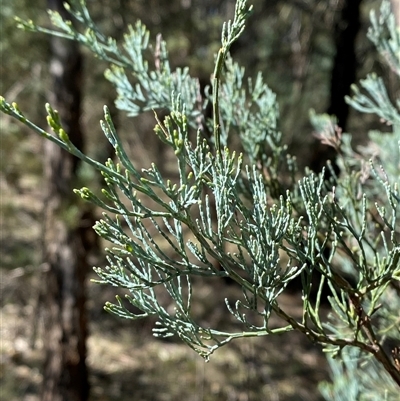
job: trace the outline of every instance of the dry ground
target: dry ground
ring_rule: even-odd
[[[326,362],[319,348],[297,333],[291,333],[265,338],[238,340],[217,351],[208,364],[180,342],[156,340],[151,334],[152,321],[134,323],[116,318],[103,312],[100,302],[112,299],[114,295],[110,289],[89,283],[90,298],[88,304],[90,315],[90,330],[88,364],[90,369],[91,401],[123,401],[134,400],[157,401],[183,400],[194,401],[258,401],[314,401],[321,400],[316,383],[327,378]],[[43,360],[42,343],[43,329],[40,316],[35,305],[37,291],[39,286],[40,274],[36,273],[27,274],[20,270],[2,271],[2,283],[1,334],[0,399],[6,401],[37,401],[41,380],[41,367]],[[214,288],[205,286],[201,295],[204,299],[202,314],[213,324],[229,325],[229,316],[210,302],[214,291],[221,292],[222,288]],[[301,309],[296,307],[297,297],[290,295],[282,298],[282,302],[297,315]],[[237,289],[230,285],[227,290],[234,296]]]

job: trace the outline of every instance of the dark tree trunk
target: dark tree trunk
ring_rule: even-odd
[[[357,35],[360,29],[360,8],[362,0],[342,0],[343,4],[338,18],[335,25],[335,41],[336,53],[331,77],[330,100],[330,104],[327,113],[337,116],[338,125],[345,130],[349,112],[349,106],[345,101],[345,96],[350,94],[350,86],[355,82],[356,78],[357,63],[355,47]]]
[[[45,214],[44,257],[48,267],[43,285],[44,321],[45,325],[44,344],[46,353],[43,380],[42,401],[87,401],[89,393],[88,374],[86,364],[86,348],[87,326],[85,311],[85,279],[88,267],[85,258],[85,252],[81,234],[85,231],[80,223],[68,221],[65,212],[73,203],[72,183],[77,167],[77,160],[48,140],[45,145],[44,160],[44,169],[47,188],[47,197],[45,205]],[[53,79],[51,105],[58,110],[63,126],[74,144],[81,149],[83,145],[83,136],[79,121],[81,113],[81,91],[82,57],[76,43],[58,38],[51,38],[51,72]],[[48,8],[60,12],[63,16],[67,16],[62,0],[48,0]]]
[[[360,29],[360,7],[363,0],[341,0],[338,10],[338,14],[335,25],[334,38],[336,52],[331,76],[330,93],[330,101],[327,113],[336,116],[339,127],[345,131],[349,113],[349,106],[345,101],[345,96],[350,94],[350,87],[356,80],[357,63],[355,46],[357,35]],[[316,142],[310,166],[315,171],[321,171],[327,160],[335,159],[336,155],[333,149]]]

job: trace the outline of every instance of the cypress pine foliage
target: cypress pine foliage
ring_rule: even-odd
[[[134,320],[156,315],[155,337],[177,336],[206,360],[220,347],[238,338],[269,335],[296,329],[326,349],[332,370],[332,383],[321,383],[321,391],[326,400],[397,400],[400,386],[400,127],[400,101],[394,102],[389,98],[382,79],[372,74],[354,86],[354,96],[346,100],[361,113],[375,113],[390,129],[390,133],[370,132],[368,145],[356,151],[351,144],[351,135],[341,132],[332,116],[310,114],[318,137],[336,150],[339,175],[330,167],[330,182],[309,170],[302,174],[296,169],[296,159],[288,154],[279,129],[279,112],[276,98],[259,74],[255,79],[245,79],[243,69],[230,58],[228,50],[243,31],[252,9],[245,0],[237,0],[234,18],[223,25],[221,41],[210,86],[202,96],[197,80],[185,69],[171,69],[166,44],[161,40],[151,46],[147,28],[140,22],[128,27],[122,46],[102,34],[95,25],[83,0],[71,1],[70,11],[83,27],[79,32],[56,12],[49,13],[56,30],[39,27],[30,21],[18,21],[24,29],[56,35],[77,41],[111,65],[105,75],[115,86],[118,94],[117,106],[133,117],[147,110],[155,110],[155,135],[174,152],[178,178],[175,182],[163,176],[161,167],[154,163],[140,170],[130,160],[116,132],[108,108],[104,108],[103,132],[115,150],[116,158],[103,164],[79,152],[61,126],[57,111],[47,104],[47,120],[54,136],[31,122],[16,106],[1,98],[0,109],[97,169],[103,175],[105,186],[98,195],[85,186],[75,192],[104,210],[103,218],[94,225],[96,233],[113,245],[106,249],[108,266],[95,268],[99,282],[124,289],[126,296],[104,306],[107,310],[121,317]],[[202,324],[195,316],[196,280],[199,276],[205,279],[231,278],[242,288],[242,298],[233,303],[226,301],[226,309],[238,322],[238,332],[229,332]],[[400,30],[396,26],[388,1],[383,1],[379,16],[372,12],[369,36],[391,69],[400,77]],[[303,316],[298,320],[280,304],[279,297],[290,281],[300,276],[302,281]],[[330,290],[331,316],[324,321],[320,308],[322,293],[326,287]],[[314,272],[319,272],[320,281],[316,298],[310,296]],[[284,323],[278,327],[269,325],[271,315],[278,315]],[[208,118],[205,109],[212,105],[212,117]],[[241,148],[238,153],[233,150],[239,139]]]

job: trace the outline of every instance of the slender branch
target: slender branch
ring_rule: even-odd
[[[222,47],[218,52],[214,71],[213,80],[213,121],[214,135],[216,155],[221,158],[220,130],[221,129],[220,124],[219,96],[219,88],[223,66],[224,61],[226,56],[226,51]]]

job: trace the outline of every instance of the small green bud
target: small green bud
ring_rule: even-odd
[[[63,142],[68,143],[70,142],[69,136],[68,135],[64,129],[62,128],[60,128],[58,132],[59,136],[59,137]]]
[[[115,200],[115,198],[110,192],[103,188],[104,189],[101,189],[102,194],[106,197],[111,200]]]
[[[86,200],[90,200],[91,196],[91,192],[87,187],[83,187],[79,190],[75,190],[81,197],[82,199]]]
[[[133,248],[131,244],[125,244],[125,246],[124,246],[127,251],[131,253],[133,252]]]
[[[22,113],[19,108],[18,104],[16,102],[12,102],[12,106],[14,110],[20,114],[22,114]]]

